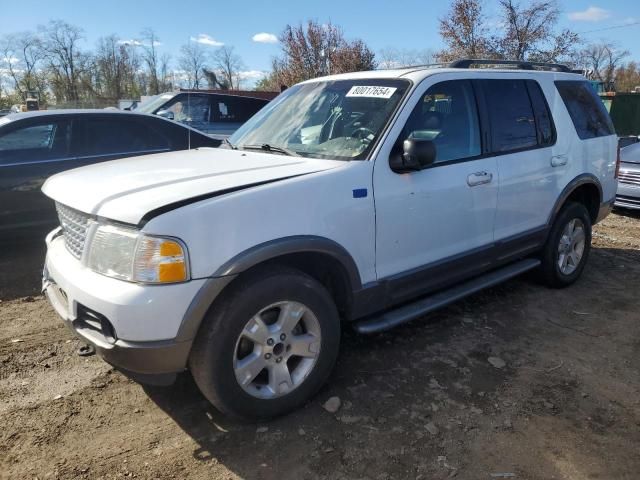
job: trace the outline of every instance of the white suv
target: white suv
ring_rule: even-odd
[[[159,154],[105,163],[62,173],[48,180],[42,190],[57,203],[61,227],[49,234],[43,287],[54,307],[73,331],[96,348],[102,358],[141,381],[168,382],[188,367],[205,396],[224,413],[247,418],[264,418],[284,413],[306,401],[326,381],[338,354],[342,322],[351,322],[360,333],[377,332],[410,320],[481,289],[536,267],[549,286],[566,287],[580,276],[590,250],[591,226],[609,213],[616,193],[616,137],[607,113],[586,80],[562,66],[503,62],[502,68],[470,68],[479,61],[459,61],[449,66],[352,73],[311,80],[289,88],[238,130],[223,148]]]

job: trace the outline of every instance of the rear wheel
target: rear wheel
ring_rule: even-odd
[[[586,263],[591,246],[592,228],[590,216],[585,206],[579,203],[572,202],[566,205],[558,215],[553,225],[542,254],[541,276],[546,284],[555,288],[561,288],[573,284],[580,276]]]
[[[214,306],[205,319],[195,342],[190,360],[190,367],[195,380],[204,395],[219,409],[225,413],[246,419],[267,418],[285,413],[300,405],[316,392],[326,380],[335,362],[339,348],[340,332],[338,312],[327,290],[313,278],[296,270],[273,267],[240,280]]]

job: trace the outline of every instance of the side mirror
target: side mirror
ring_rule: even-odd
[[[390,161],[390,166],[393,171],[397,173],[404,173],[421,170],[433,164],[436,158],[436,150],[435,145],[432,141],[424,139],[415,139],[409,138],[403,141],[402,154],[398,153],[391,156]]]
[[[435,145],[431,140],[421,139],[406,139],[403,143],[403,158],[405,162],[415,163],[421,168],[427,167],[434,163],[436,156],[436,150]]]
[[[157,113],[157,115],[170,120],[174,120],[174,114],[172,111],[168,110],[159,110]]]

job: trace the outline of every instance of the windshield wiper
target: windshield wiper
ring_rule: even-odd
[[[228,138],[225,137],[222,141],[232,149],[236,150],[238,148],[232,144],[228,139]]]
[[[266,144],[254,145],[242,145],[238,148],[249,150],[263,150],[261,151],[280,153],[286,155],[299,157],[300,155],[296,152],[292,150],[288,149],[284,147],[276,146],[265,143]]]

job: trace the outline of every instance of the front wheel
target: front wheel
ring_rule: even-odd
[[[325,288],[313,278],[299,271],[277,267],[272,267],[239,280],[214,306],[205,319],[195,342],[190,359],[190,369],[201,391],[218,409],[229,415],[252,420],[280,415],[297,407],[314,394],[326,380],[336,360],[340,338],[339,316],[334,302]]]
[[[591,219],[585,206],[579,203],[572,202],[565,206],[558,215],[553,225],[542,253],[541,275],[544,282],[551,287],[560,288],[573,284],[580,276],[586,263],[591,246],[592,230]]]

